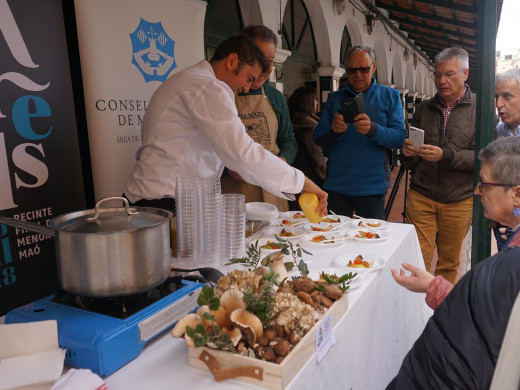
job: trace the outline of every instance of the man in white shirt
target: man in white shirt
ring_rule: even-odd
[[[172,76],[159,87],[153,96],[143,120],[142,131],[142,145],[136,153],[136,163],[126,185],[124,193],[131,203],[141,206],[161,207],[174,210],[174,202],[176,178],[180,176],[190,176],[204,178],[220,178],[224,165],[239,173],[246,182],[258,185],[277,196],[293,200],[293,195],[302,191],[316,193],[321,201],[317,211],[322,215],[326,215],[327,195],[300,171],[292,167],[253,141],[247,134],[236,110],[235,97],[239,92],[248,92],[251,84],[269,65],[260,49],[247,36],[239,35],[230,38],[218,46],[210,63],[204,60]]]
[[[495,80],[495,104],[501,121],[496,125],[496,138],[511,136],[520,136],[520,69],[515,68],[496,75]],[[497,249],[500,251],[512,229],[493,221],[493,230],[497,243]]]

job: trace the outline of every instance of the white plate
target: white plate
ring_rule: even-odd
[[[269,229],[269,233],[273,235],[277,234],[276,235],[281,238],[293,241],[293,240],[297,240],[307,233],[303,228],[299,226],[295,227],[277,226],[276,226]],[[284,237],[281,236],[281,231],[284,229],[289,232],[294,233],[294,236]]]
[[[310,232],[328,232],[343,231],[352,227],[349,225],[350,218],[343,216],[328,216],[324,218],[328,218],[333,217],[333,220],[339,220],[339,222],[329,222],[323,221],[318,223],[314,223],[306,222],[304,225],[305,229]],[[330,230],[323,230],[328,229]]]
[[[320,278],[320,273],[324,272],[331,275],[334,274],[339,277],[349,272],[356,273],[356,271],[351,271],[345,267],[341,268],[326,268],[318,270],[310,271],[308,277],[317,282]],[[347,291],[351,291],[361,286],[362,282],[358,274],[357,276],[352,279],[349,283],[350,289]]]
[[[333,261],[334,266],[339,268],[344,269],[350,272],[364,272],[369,271],[374,269],[378,269],[384,266],[384,260],[380,257],[365,253],[360,252],[356,253],[349,253],[336,256]],[[355,260],[357,255],[361,255],[365,261],[367,261],[373,265],[369,268],[363,268],[349,267],[347,264],[351,261]]]
[[[273,237],[274,238],[260,238],[260,239],[252,241],[251,244],[253,244],[257,241],[258,241],[258,247],[263,255],[265,255],[276,252],[281,250],[281,248],[275,249],[271,249],[263,248],[261,247],[265,245],[269,242],[273,243],[274,244],[284,244],[277,240]]]
[[[376,235],[379,235],[379,238],[365,238],[355,237],[359,232],[360,231],[369,232],[373,234],[374,234],[373,231],[369,231],[368,229],[364,228],[355,228],[357,229],[353,229],[346,232],[346,236],[349,237],[353,237],[355,241],[365,242],[370,243],[375,243],[383,241],[387,239],[388,237],[388,233],[382,230],[377,231]]]
[[[278,218],[273,221],[272,220],[272,225],[277,226],[283,226],[290,227],[294,225],[298,226],[302,226],[309,222],[305,219],[285,218]]]
[[[246,219],[256,221],[265,221],[273,219],[278,218],[279,213],[277,207],[272,204],[264,202],[250,202],[245,204],[246,214]]]
[[[348,242],[350,240],[341,240],[337,242],[323,244],[319,242],[312,241],[312,238],[321,235],[325,236],[327,240],[338,239],[345,237],[344,233],[338,232],[315,232],[306,235],[300,240],[300,244],[307,248],[318,249],[316,248],[323,249],[332,248],[336,248]]]
[[[383,220],[373,219],[366,219],[367,223],[375,225],[379,225],[377,226],[369,226],[370,229],[377,230],[386,229],[388,226],[388,222]],[[364,222],[363,220],[356,219],[352,219],[351,222],[351,226],[358,227],[365,227]]]

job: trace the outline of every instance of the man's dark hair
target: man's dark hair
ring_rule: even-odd
[[[277,43],[277,36],[272,30],[265,26],[261,25],[249,25],[243,29],[242,33],[246,35],[251,39],[254,40],[257,38],[264,42],[272,42],[276,47]]]
[[[297,113],[311,114],[315,114],[315,108],[314,101],[316,97],[315,90],[307,86],[303,86],[296,89],[288,99],[288,105],[291,118]]]
[[[270,66],[270,62],[265,57],[261,50],[258,47],[250,38],[243,34],[239,34],[231,37],[222,42],[216,49],[210,62],[220,61],[226,59],[229,55],[233,53],[237,54],[239,62],[239,66],[237,69],[238,72],[244,63],[253,67],[256,63],[259,63],[262,69],[262,73],[266,72]]]

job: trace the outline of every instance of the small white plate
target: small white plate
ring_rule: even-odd
[[[275,249],[262,248],[265,246],[269,243],[280,246],[280,245],[284,243],[280,242],[273,237],[274,238],[261,238],[257,240],[258,242],[258,247],[263,255],[265,255],[276,252],[281,250],[281,246]],[[257,241],[255,240],[250,243],[253,244]]]
[[[272,220],[272,225],[277,226],[281,226],[290,227],[294,225],[303,227],[304,223],[305,224],[309,222],[305,219],[285,218],[278,218],[273,221]]]
[[[371,229],[375,230],[379,230],[388,228],[388,222],[383,220],[373,219],[360,220],[358,219],[352,219],[351,222],[351,226],[358,227],[365,227],[365,220],[369,225],[367,226]]]
[[[365,228],[357,228],[355,229],[349,230],[346,234],[347,237],[353,237],[355,241],[365,242],[370,243],[375,243],[383,241],[387,239],[389,234],[382,230],[377,231],[377,233],[374,233]],[[376,234],[380,237],[378,238],[366,238],[356,237],[357,234],[358,236],[360,231],[366,232],[369,233]]]
[[[349,221],[352,219],[348,218],[350,217],[329,215],[322,221],[318,223],[314,223],[306,222],[304,225],[305,229],[310,232],[330,232],[343,231],[351,228]]]
[[[250,202],[245,204],[246,216],[246,220],[262,221],[266,221],[277,218],[279,214],[277,207],[272,204],[264,202]]]
[[[315,281],[320,281],[320,274],[323,272],[330,275],[335,275],[339,277],[343,276],[345,274],[352,272],[353,274],[358,272],[354,271],[351,271],[345,267],[341,268],[326,268],[318,270],[310,271],[308,277]],[[349,283],[349,287],[350,285],[348,292],[361,286],[362,282],[358,274]]]
[[[342,232],[315,232],[306,235],[300,240],[300,244],[307,248],[318,249],[316,248],[323,249],[332,248],[336,248],[348,242],[350,240],[344,240],[345,236]],[[324,244],[320,241],[313,241],[313,237],[314,238],[318,236],[324,236],[326,240],[343,239],[336,242],[326,243]]]
[[[334,266],[339,268],[344,269],[350,272],[364,272],[376,269],[382,268],[384,265],[384,259],[376,256],[365,253],[349,253],[336,256],[333,261]],[[371,268],[365,268],[349,267],[348,265],[349,261],[354,261],[357,255],[361,255],[365,261],[371,263]]]
[[[299,226],[295,227],[281,226],[277,226],[270,228],[269,233],[275,235],[283,239],[291,240],[289,241],[297,240],[307,233],[303,228]],[[286,236],[282,235],[282,230],[284,230],[287,232],[295,234],[291,236]]]

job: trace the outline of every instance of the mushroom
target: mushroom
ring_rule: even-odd
[[[236,324],[240,329],[244,337],[250,346],[254,345],[257,338],[263,335],[263,327],[261,321],[257,316],[250,312],[242,308],[234,310],[231,314],[230,318],[232,322]]]
[[[203,305],[195,312],[199,315],[202,320],[203,325],[206,326],[211,325],[211,321],[204,319],[204,313],[208,312],[215,317],[215,323],[221,328],[231,327],[231,323],[225,307],[221,305],[218,310],[214,311],[210,311],[209,306],[207,305]]]
[[[244,308],[245,306],[243,300],[243,292],[236,290],[227,290],[221,295],[220,300],[220,304],[225,307],[226,312],[228,321],[233,311],[238,308]]]
[[[264,257],[261,261],[261,264],[268,267],[272,270],[278,275],[277,280],[280,284],[284,280],[288,278],[288,274],[284,264],[283,260],[285,256],[280,250]]]
[[[235,347],[236,347],[242,338],[242,334],[240,330],[241,329],[234,327],[236,328],[231,329],[225,328],[221,329],[222,334],[226,334],[229,335],[230,339]]]
[[[179,320],[176,324],[171,331],[171,335],[176,338],[180,338],[185,334],[187,326],[194,329],[197,325],[202,323],[201,317],[195,313],[190,313]],[[189,338],[191,341],[191,337],[186,337]]]

